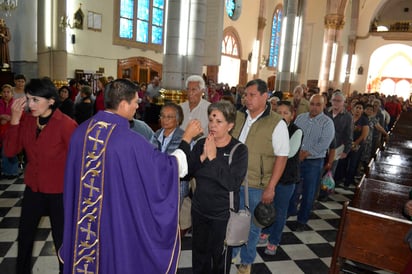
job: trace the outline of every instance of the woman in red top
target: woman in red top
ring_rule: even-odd
[[[97,82],[97,90],[95,102],[94,107],[94,113],[96,113],[101,110],[103,110],[105,109],[104,104],[104,94],[105,86],[106,86],[108,82],[107,78],[103,76],[104,77],[100,77]]]
[[[2,140],[5,133],[10,124],[11,114],[11,106],[13,103],[13,92],[12,86],[8,84],[4,84],[1,88],[0,109],[0,149],[2,146]],[[18,177],[18,161],[17,156],[11,157],[6,157],[3,152],[3,149],[1,149],[2,161],[1,165],[2,169],[2,174],[3,178],[10,179],[14,179]]]
[[[26,97],[22,97],[15,100],[12,106],[10,126],[5,134],[4,143],[4,153],[10,157],[15,155],[24,149],[28,160],[26,166],[24,179],[26,186],[23,197],[18,236],[17,273],[31,273],[31,261],[34,239],[40,219],[44,215],[50,216],[52,233],[55,249],[59,249],[62,243],[63,231],[63,191],[64,171],[70,138],[72,133],[77,126],[76,122],[65,115],[57,108],[59,99],[56,88],[49,78],[32,79],[25,88]],[[27,104],[31,113],[22,115]],[[59,269],[62,271],[62,264]]]

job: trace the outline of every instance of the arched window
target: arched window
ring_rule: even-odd
[[[116,0],[118,9],[115,12],[115,18],[116,18],[114,44],[123,45],[131,47],[136,47],[146,49],[151,49],[159,51],[162,51],[164,39],[165,4],[166,0]]]
[[[268,67],[270,67],[274,68],[278,66],[279,57],[280,43],[281,35],[282,23],[283,15],[282,6],[280,5],[276,7],[273,17],[271,32],[271,36],[269,54]]]
[[[236,38],[230,33],[225,35],[223,40],[222,43],[222,53],[229,56],[235,57],[239,57],[239,54],[237,42]]]

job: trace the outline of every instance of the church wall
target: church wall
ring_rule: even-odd
[[[89,72],[97,71],[102,66],[105,70],[105,75],[111,75],[116,77],[117,73],[117,60],[130,57],[139,56],[150,58],[158,62],[162,63],[162,53],[156,53],[153,51],[144,51],[140,49],[126,47],[112,44],[113,36],[113,0],[90,0],[88,1],[73,1],[72,10],[67,13],[73,15],[78,8],[80,3],[82,3],[82,9],[85,16],[85,20],[83,30],[74,29],[69,32],[76,34],[76,42],[74,45],[70,43],[70,37],[67,49],[68,53],[68,58],[67,77],[74,77],[74,69],[82,69]],[[87,11],[91,11],[102,14],[102,31],[95,31],[87,29]]]
[[[242,49],[241,55],[241,60],[247,60],[249,53],[251,53],[253,48],[253,44],[257,37],[258,22],[259,8],[259,1],[246,1],[244,0],[241,14],[239,18],[235,21],[231,20],[225,12],[224,19],[224,29],[230,26],[234,27],[238,32]],[[248,76],[248,80],[250,80],[252,76],[249,70]]]

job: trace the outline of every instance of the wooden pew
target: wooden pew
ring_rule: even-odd
[[[404,238],[407,233],[412,227],[412,222],[408,220],[402,215],[402,211],[404,204],[408,199],[409,187],[397,184],[364,178],[356,191],[354,198],[351,203],[347,202],[344,205],[338,234],[331,263],[329,274],[335,274],[339,273],[346,259],[372,266],[377,268],[399,273],[403,270],[409,260],[412,260],[412,253],[408,244],[404,242]]]
[[[406,186],[412,187],[412,170],[410,169],[412,166],[412,155],[408,156],[403,154],[387,153],[385,149],[385,152],[379,152],[376,157],[376,160],[372,159],[367,168],[366,175],[369,178],[399,184]]]

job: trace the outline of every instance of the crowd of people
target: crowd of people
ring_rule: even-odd
[[[296,232],[311,230],[308,222],[315,200],[325,201],[329,197],[320,188],[322,173],[331,171],[336,182],[346,188],[357,183],[374,153],[389,136],[389,132],[402,111],[411,111],[410,103],[394,96],[353,92],[349,97],[339,90],[331,89],[323,93],[300,84],[289,94],[269,91],[265,81],[258,79],[250,81],[244,86],[230,87],[194,74],[186,79],[187,101],[180,104],[167,102],[160,108],[159,127],[155,132],[145,123],[146,109],[159,95],[161,82],[158,76],[150,83],[134,83],[126,79],[109,80],[105,77],[99,78],[96,92],[88,82],[71,80],[68,85],[57,89],[49,78],[31,79],[27,84],[24,75],[16,75],[14,86],[6,84],[1,87],[0,112],[0,139],[2,146],[2,176],[10,180],[19,176],[19,164],[24,161],[25,183],[19,227],[17,273],[30,273],[34,238],[41,215],[50,215],[54,245],[59,254],[60,273],[93,272],[100,268],[100,273],[133,273],[138,268],[144,273],[176,273],[181,237],[187,232],[179,230],[179,210],[184,198],[191,196],[192,242],[192,257],[193,273],[229,273],[232,258],[240,257],[239,274],[250,273],[255,260],[257,243],[266,244],[265,254],[275,257],[288,216],[297,216]],[[276,210],[275,223],[263,229],[252,221],[247,245],[233,248],[225,246],[226,227],[229,219],[229,192],[234,192],[235,210],[245,207],[244,186],[245,179],[248,183],[249,208],[252,213],[260,202],[273,205]],[[228,157],[237,143],[232,162],[228,163]]]

